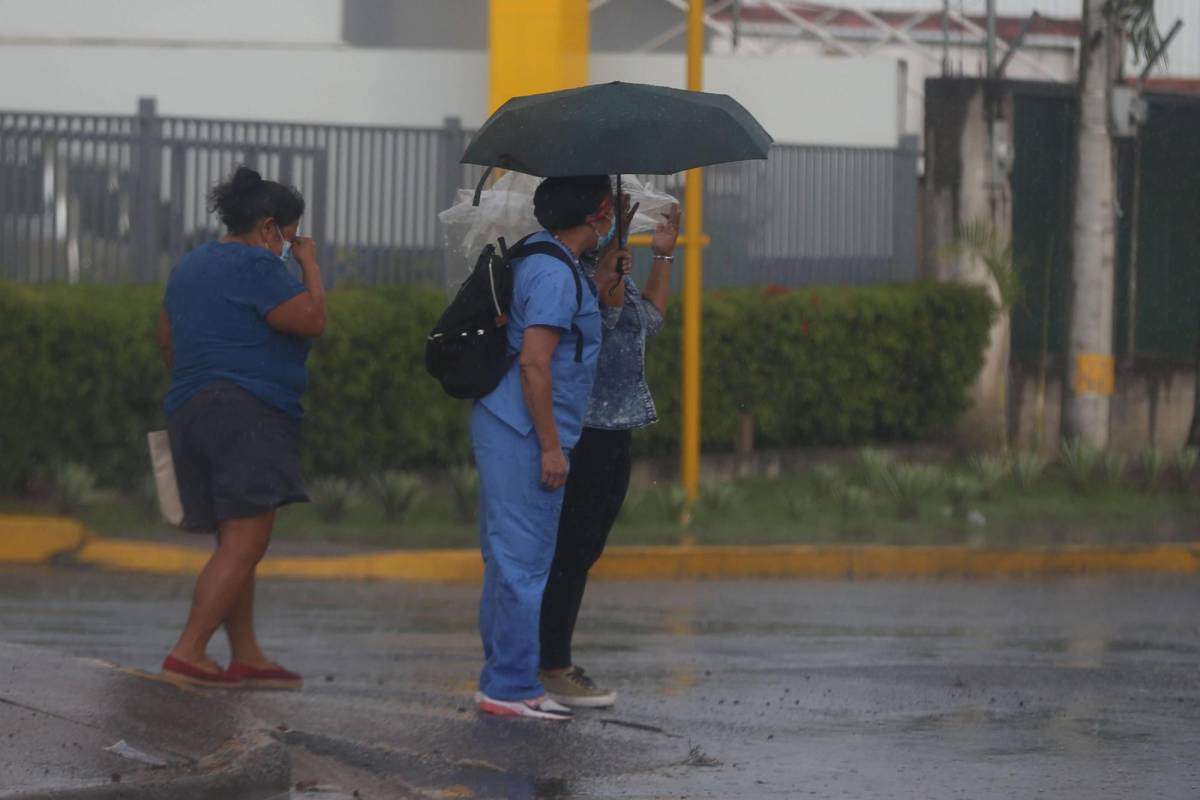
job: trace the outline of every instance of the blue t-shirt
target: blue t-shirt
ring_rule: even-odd
[[[265,316],[276,307],[306,290],[302,283],[290,274],[279,258],[266,249],[235,243],[208,242],[187,254],[171,272],[163,302],[170,321],[172,345],[172,383],[163,405],[169,416],[203,388],[217,380],[227,380],[239,386],[266,403],[298,419],[304,415],[300,400],[307,384],[306,359],[311,346],[309,339],[278,332],[267,324]]]
[[[570,450],[578,442],[584,414],[592,388],[601,341],[601,316],[596,288],[580,268],[576,267],[582,286],[582,303],[577,303],[575,281],[567,265],[553,256],[535,254],[514,262],[513,295],[507,327],[508,352],[513,357],[521,352],[525,331],[529,326],[546,326],[560,330],[562,334],[551,360],[552,394],[555,418],[562,447]],[[525,437],[533,430],[533,422],[522,392],[519,366],[515,357],[513,364],[495,390],[480,401],[494,414]],[[547,241],[557,243],[572,260],[572,253],[544,231],[530,238],[530,242]],[[582,362],[576,362],[577,338],[583,337]]]

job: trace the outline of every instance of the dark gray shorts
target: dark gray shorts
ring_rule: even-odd
[[[215,531],[222,521],[256,516],[288,504],[309,500],[300,474],[301,422],[273,407],[231,382],[218,381],[204,388],[168,418],[168,430],[186,528],[197,531]]]

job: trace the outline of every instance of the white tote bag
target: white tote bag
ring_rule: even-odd
[[[148,443],[155,479],[160,513],[166,522],[177,527],[183,527],[184,514],[179,492],[168,433],[164,430],[148,432]]]

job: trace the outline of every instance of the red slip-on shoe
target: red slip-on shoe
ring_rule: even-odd
[[[191,686],[228,689],[238,688],[242,682],[225,671],[211,672],[169,655],[164,661],[161,671],[161,676],[169,681]]]
[[[240,682],[241,688],[260,689],[293,690],[302,688],[303,683],[302,676],[278,666],[270,668],[258,668],[239,662],[231,662],[226,672]]]

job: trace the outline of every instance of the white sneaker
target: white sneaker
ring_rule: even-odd
[[[476,692],[474,699],[481,712],[498,716],[525,717],[557,721],[568,721],[572,719],[572,713],[570,709],[545,696],[538,698],[519,701],[504,701],[491,698],[481,692]]]

